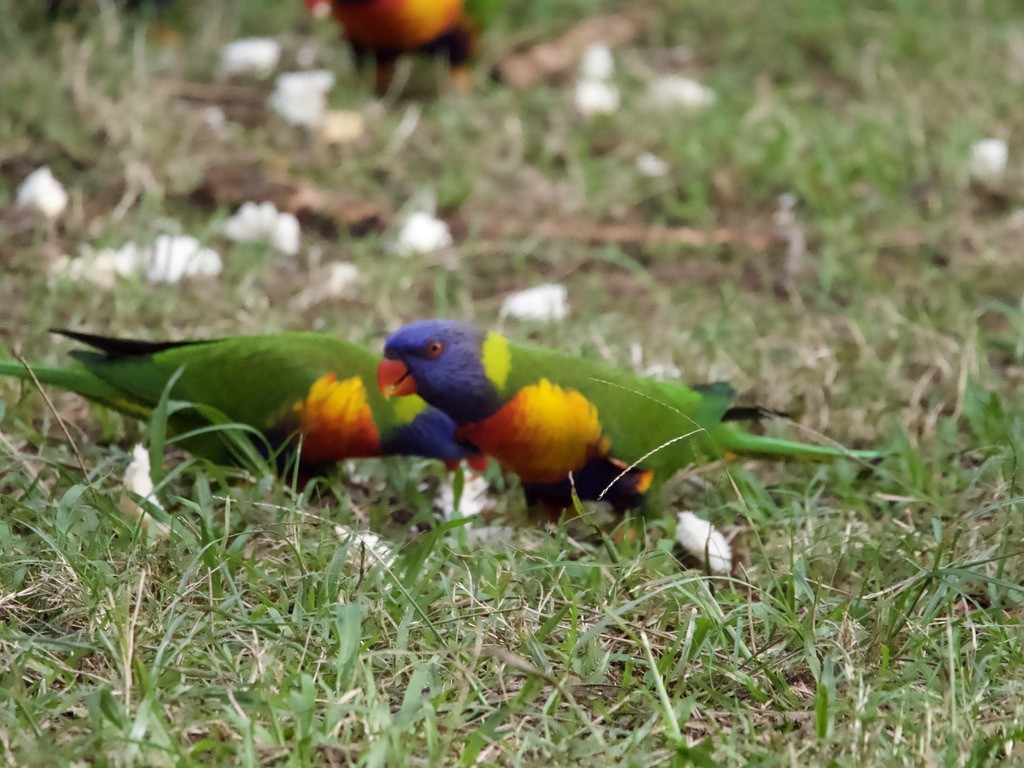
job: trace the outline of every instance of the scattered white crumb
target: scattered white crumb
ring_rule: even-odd
[[[682,377],[682,372],[677,366],[670,362],[644,364],[645,352],[640,342],[632,342],[629,348],[631,365],[643,376],[661,380],[672,380],[679,381]]]
[[[717,574],[729,574],[732,566],[732,551],[724,536],[707,521],[690,512],[681,512],[678,516],[676,532],[676,540],[688,553],[707,563],[710,571]]]
[[[202,120],[215,136],[222,139],[227,137],[230,132],[230,127],[226,115],[221,107],[214,105],[203,108],[201,114]]]
[[[596,43],[590,45],[585,51],[581,60],[580,73],[580,80],[607,81],[612,77],[615,68],[613,55],[608,45],[601,43]]]
[[[106,248],[94,251],[86,246],[77,258],[62,256],[53,262],[49,269],[49,276],[55,280],[86,281],[105,289],[112,289],[118,279],[142,275],[152,283],[179,283],[183,278],[220,275],[223,261],[217,252],[203,246],[195,237],[180,235],[161,235],[148,245],[129,243],[119,248]]]
[[[325,115],[318,133],[321,140],[328,144],[345,144],[355,142],[365,134],[365,119],[361,113],[351,110],[329,110]]]
[[[973,180],[986,184],[993,185],[1000,183],[1004,178],[1008,162],[1008,147],[1006,142],[1000,139],[986,139],[974,143],[971,148],[968,165],[969,174]]]
[[[396,555],[392,547],[385,542],[376,534],[367,530],[357,530],[341,525],[336,525],[334,529],[336,535],[341,543],[350,543],[348,557],[350,562],[358,562],[365,551],[365,563],[369,566],[380,564],[388,566],[394,561]]]
[[[259,242],[269,243],[275,250],[288,255],[298,254],[300,243],[300,226],[296,217],[288,212],[280,212],[272,202],[266,201],[262,203],[246,202],[223,225],[223,233],[233,241],[246,243]]]
[[[582,116],[589,118],[597,115],[614,113],[620,106],[620,92],[611,79],[614,73],[614,60],[610,49],[606,44],[597,43],[589,46],[585,51],[581,60],[579,78],[574,89],[574,101],[576,109]]]
[[[135,444],[132,453],[132,460],[126,469],[123,481],[126,489],[136,494],[144,499],[149,500],[156,506],[163,509],[158,500],[148,498],[155,492],[151,477],[151,464],[148,450],[141,444]]]
[[[349,262],[332,262],[326,267],[322,282],[323,293],[330,298],[342,298],[351,297],[362,280],[361,273],[357,266]]]
[[[63,254],[49,266],[48,274],[51,279],[62,280],[70,282],[88,282],[106,290],[114,289],[118,279],[132,277],[138,270],[136,262],[131,253],[125,253],[123,249],[107,248],[95,251],[86,247],[80,256],[75,259]]]
[[[222,261],[220,255],[215,251],[202,245],[196,238],[185,235],[161,235],[156,238],[151,246],[142,248],[130,243],[125,247],[143,269],[147,281],[157,283],[178,283],[184,278],[205,276],[214,277],[219,275],[222,270]]]
[[[323,121],[326,110],[327,94],[336,82],[333,73],[325,70],[281,73],[276,79],[274,91],[269,98],[268,105],[289,123],[310,128],[317,128]]]
[[[672,363],[652,363],[644,368],[642,372],[643,376],[662,381],[674,381],[679,382],[682,378],[682,370]]]
[[[357,297],[359,287],[364,280],[359,268],[349,262],[331,262],[324,265],[316,264],[311,267],[309,277],[304,288],[294,299],[295,305],[301,309],[306,310],[325,300],[351,299]]]
[[[574,99],[575,105],[580,114],[587,118],[616,112],[620,105],[620,94],[618,89],[613,83],[597,80],[581,79],[576,83]]]
[[[705,108],[713,104],[717,97],[713,90],[692,79],[686,77],[673,75],[660,77],[651,83],[648,90],[647,101],[652,107],[663,110],[683,109],[694,110]]]
[[[639,172],[644,176],[651,178],[659,178],[667,176],[670,170],[668,163],[660,157],[649,152],[645,152],[636,158],[636,166]]]
[[[281,57],[281,44],[273,38],[242,38],[229,43],[222,48],[219,72],[226,76],[242,74],[251,74],[261,77],[269,76],[277,66]]]
[[[479,515],[494,508],[495,500],[489,496],[489,485],[482,474],[464,469],[464,485],[459,501],[458,509],[455,508],[454,488],[453,486],[454,476],[445,484],[441,488],[437,501],[437,505],[444,516],[448,519],[456,517],[470,517]]]
[[[429,212],[423,211],[414,211],[405,218],[396,236],[393,246],[393,251],[399,255],[404,256],[434,252],[451,246],[454,242],[447,224]]]
[[[361,471],[362,465],[359,461],[351,460],[347,460],[344,464],[348,478],[350,484],[356,486],[369,490],[375,491],[381,491],[384,487],[380,479]]]
[[[151,477],[151,465],[148,451],[142,444],[136,444],[133,449],[132,460],[126,469],[123,482],[126,491],[136,495],[148,503],[161,510],[164,509],[154,494],[154,488]],[[169,530],[165,524],[154,519],[146,510],[127,493],[122,496],[120,507],[124,513],[133,519],[140,520],[143,528],[153,538],[167,538]]]
[[[543,321],[562,320],[568,315],[567,288],[562,284],[541,284],[541,285],[509,295],[503,303],[500,314],[522,320],[539,320]]]
[[[16,206],[21,207],[31,207],[48,219],[53,220],[60,216],[67,207],[69,197],[64,187],[53,175],[51,171],[46,165],[34,171],[23,180],[16,193]]]

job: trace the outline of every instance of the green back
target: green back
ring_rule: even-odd
[[[727,385],[712,385],[697,391],[675,382],[661,382],[641,377],[601,364],[536,346],[510,343],[511,363],[507,381],[499,393],[503,399],[510,399],[523,387],[534,384],[544,377],[563,388],[579,390],[596,408],[604,433],[611,441],[611,456],[627,463],[633,463],[658,447],[696,430],[704,430],[659,450],[642,462],[641,467],[659,472],[671,472],[695,461],[700,456],[717,455],[728,430],[720,421],[732,402],[733,390]]]
[[[76,393],[94,402],[137,418],[147,418],[152,408],[139,403],[132,398],[127,398],[122,390],[96,377],[78,362],[66,369],[61,369],[31,365],[31,372],[20,362],[13,360],[0,360],[0,376],[18,379],[31,384],[38,380],[39,384],[56,386]]]

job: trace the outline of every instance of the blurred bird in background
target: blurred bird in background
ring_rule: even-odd
[[[307,7],[317,16],[331,15],[342,28],[343,35],[351,46],[358,67],[372,60],[375,66],[375,89],[379,96],[391,85],[396,61],[402,56],[416,53],[436,56],[447,60],[452,70],[453,84],[457,90],[464,91],[470,86],[469,64],[477,56],[479,36],[492,17],[497,5],[496,0],[305,0]]]

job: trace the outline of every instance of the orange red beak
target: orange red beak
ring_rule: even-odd
[[[405,396],[417,393],[417,387],[409,369],[402,361],[385,358],[378,364],[377,375],[377,384],[384,397],[388,399],[394,396]]]

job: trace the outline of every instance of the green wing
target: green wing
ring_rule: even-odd
[[[381,396],[375,384],[376,356],[366,349],[320,333],[291,333],[197,341],[154,343],[63,332],[93,348],[72,351],[75,361],[68,369],[32,368],[40,383],[72,390],[92,401],[137,418],[147,419],[174,377],[171,399],[203,407],[178,409],[169,418],[171,433],[178,435],[221,422],[244,424],[268,436],[275,445],[290,435],[295,427],[287,418],[295,404],[306,399],[315,381],[331,373],[338,380],[359,378],[382,445],[426,408],[425,403],[417,397],[388,401]],[[220,463],[238,463],[238,450],[220,434],[207,433],[180,444],[188,450]],[[0,361],[0,375],[32,380],[26,368],[16,361]],[[412,452],[429,452],[432,446],[406,443],[401,444]]]
[[[385,400],[376,386],[377,355],[367,349],[318,333],[289,333],[195,341],[153,343],[59,331],[91,348],[72,351],[75,362],[69,369],[34,368],[39,382],[73,390],[93,401],[138,418],[147,418],[170,386],[170,399],[176,402],[168,418],[170,432],[179,438],[180,447],[219,463],[249,463],[252,447],[210,426],[245,425],[257,448],[276,452],[301,428],[304,434],[302,455],[310,468],[353,456],[414,455],[455,461],[476,455],[455,440],[454,422],[416,396]],[[0,375],[31,379],[25,367],[12,361],[0,361]]]
[[[204,404],[220,411],[233,420],[259,427],[268,426],[276,411],[306,394],[313,381],[339,364],[350,365],[349,361],[337,359],[339,350],[343,359],[347,349],[337,350],[335,340],[314,335],[283,334],[276,336],[255,336],[186,343],[149,354],[117,356],[90,350],[76,350],[72,355],[95,376],[144,402],[155,405],[172,377],[179,374],[171,393],[174,399]]]
[[[78,351],[73,354],[92,374],[143,402],[155,405],[173,375],[179,374],[171,393],[174,399],[204,404],[221,412],[231,420],[261,429],[275,426],[285,411],[307,395],[314,382],[330,373],[341,379],[359,377],[362,381],[375,423],[383,439],[395,428],[406,423],[426,405],[417,397],[410,404],[385,401],[375,385],[376,356],[368,350],[324,334],[310,333],[284,333],[182,343],[150,354],[115,356],[89,350]]]

